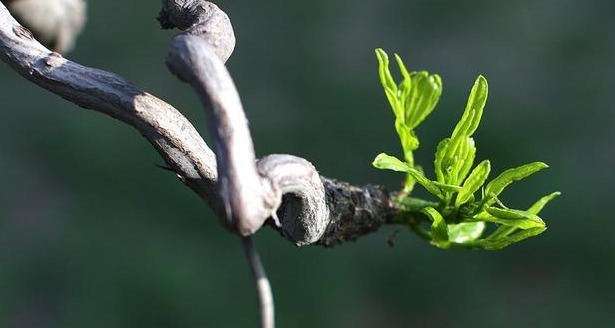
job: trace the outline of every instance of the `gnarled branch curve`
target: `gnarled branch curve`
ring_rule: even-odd
[[[224,204],[216,186],[218,179],[216,157],[190,122],[171,105],[142,90],[115,74],[77,64],[46,48],[33,38],[31,33],[14,20],[4,5],[0,2],[0,58],[26,79],[82,107],[104,113],[134,127],[151,143],[181,180],[209,204],[220,217],[225,217]],[[278,215],[282,224],[281,230],[284,237],[299,245],[312,244],[330,246],[360,237],[375,230],[383,224],[392,223],[399,210],[386,190],[376,186],[356,187],[346,183],[320,177],[322,184],[315,183],[317,174],[310,162],[294,157],[283,158],[276,155],[259,160],[257,170],[261,187],[272,197],[267,205],[273,214],[279,204]],[[211,23],[215,21],[224,22],[222,18],[214,18],[198,10],[178,13],[180,20],[169,10],[165,16],[161,16],[161,21],[188,29],[193,28],[192,32],[202,31],[203,25],[189,13],[196,13]],[[233,31],[207,32],[211,41],[227,50],[209,49],[223,59],[228,57],[234,45]],[[219,83],[219,75],[206,76],[209,84]],[[165,7],[171,2],[186,5],[196,1],[165,1]],[[309,177],[308,182],[296,180],[303,174]],[[225,78],[230,79],[227,70],[222,66]],[[191,39],[190,35],[183,35],[179,39]],[[319,196],[324,188],[324,199]],[[199,8],[213,8],[208,5]],[[204,1],[197,1],[203,6]],[[221,70],[219,62],[216,67]]]

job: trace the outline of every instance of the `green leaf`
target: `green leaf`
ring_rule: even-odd
[[[435,164],[436,176],[439,182],[455,185],[459,185],[465,179],[472,168],[476,152],[473,139],[471,137],[479,125],[487,98],[488,92],[488,87],[486,79],[479,75],[470,93],[466,107],[460,120],[456,125],[451,137],[448,141],[443,141],[439,144],[436,154]]]
[[[536,227],[544,227],[545,225],[541,218],[534,214],[525,211],[509,209],[502,209],[494,207],[486,207],[485,210],[474,216],[474,220],[481,221],[492,222],[522,229],[528,229]]]
[[[519,230],[518,232],[498,238],[489,238],[477,241],[477,246],[483,248],[487,250],[498,250],[531,237],[538,235],[546,230],[546,227],[537,227],[524,230]]]
[[[386,169],[401,172],[406,172],[415,180],[431,193],[441,198],[443,197],[442,193],[439,187],[434,184],[435,183],[428,179],[418,170],[409,166],[407,163],[403,162],[395,157],[384,153],[380,153],[374,160],[372,164],[375,167],[379,169]]]
[[[551,194],[546,196],[545,196],[540,199],[530,207],[527,211],[528,213],[536,215],[542,210],[547,203],[553,199],[561,194],[560,192],[555,192]],[[515,227],[507,226],[502,225],[495,230],[492,234],[487,237],[488,240],[499,240],[508,236],[519,230],[519,229]]]
[[[530,207],[527,211],[528,212],[536,215],[540,213],[544,207],[548,203],[555,198],[561,195],[561,192],[554,192],[549,195],[545,196],[540,199]]]
[[[417,149],[419,145],[419,140],[414,132],[414,128],[424,120],[433,110],[438,101],[442,91],[442,86],[440,77],[436,75],[425,72],[414,72],[410,73],[399,56],[395,54],[395,59],[399,68],[402,78],[401,82],[397,84],[391,74],[389,56],[380,48],[375,51],[379,66],[379,77],[387,98],[391,106],[395,116],[395,127],[400,139],[404,154],[404,159],[409,166],[414,167],[413,151]]]
[[[412,81],[410,74],[406,68],[403,62],[399,56],[395,53],[395,59],[398,65],[399,70],[402,76],[402,80],[399,84],[398,89],[397,100],[400,107],[400,114],[397,118],[401,121],[407,126],[409,130],[412,130],[414,127],[409,124],[407,119],[408,113],[408,99],[410,98],[413,87],[414,87]]]
[[[422,212],[429,216],[433,222],[432,221],[431,229],[432,243],[437,246],[441,248],[448,248],[449,244],[447,225],[443,217],[438,211],[431,207],[428,207],[422,210]]]
[[[471,169],[474,164],[475,154],[476,156],[476,149],[473,137],[468,139],[466,142],[466,147],[467,147],[464,151],[465,157],[463,157],[460,163],[458,173],[456,177],[456,184],[461,184],[468,175]]]
[[[408,172],[409,166],[405,163],[393,156],[389,155],[385,153],[380,153],[374,160],[372,164],[375,167],[379,169],[386,169],[401,172]]]
[[[459,186],[442,183],[440,183],[436,181],[431,181],[432,183],[443,191],[454,192],[459,192],[461,189],[461,187]]]
[[[521,229],[527,229],[535,227],[544,227],[545,225],[544,221],[536,215],[526,211],[511,209],[492,207],[486,207],[485,211],[491,215],[510,222],[514,222],[513,224],[509,224],[503,223],[506,225],[513,226],[517,227]]]
[[[412,86],[411,75],[399,55],[395,54],[394,56],[399,68],[401,74],[403,79],[402,80],[402,85],[404,85],[404,88],[409,90]]]
[[[407,173],[411,175],[416,181],[418,183],[426,189],[431,193],[441,199],[445,198],[440,188],[432,181],[428,179],[419,171],[413,168],[408,167]]]
[[[448,184],[459,185],[466,177],[473,163],[476,151],[474,144],[474,140],[472,138],[464,136],[452,139],[442,145],[444,155],[438,154],[437,153],[436,158],[440,157],[438,163],[440,165],[439,170],[443,175],[444,182]]]
[[[449,138],[445,138],[438,144],[435,156],[434,164],[434,168],[436,176],[438,182],[445,183],[445,171],[443,163],[450,140]]]
[[[452,224],[448,225],[448,237],[451,242],[458,243],[462,244],[471,241],[477,240],[482,234],[485,229],[486,225],[484,222],[464,222],[457,224]]]
[[[540,162],[535,162],[504,171],[504,172],[487,184],[485,191],[485,198],[483,201],[487,207],[495,202],[495,198],[509,185],[514,182],[525,178],[549,166],[547,164]]]
[[[458,207],[463,204],[467,202],[479,188],[483,185],[487,178],[490,172],[490,163],[488,160],[484,160],[484,161],[477,165],[465,181],[462,187],[457,196],[455,203],[455,207],[459,208]]]
[[[411,74],[412,86],[411,90],[404,102],[406,117],[406,124],[413,129],[417,126],[433,111],[439,100],[442,90],[442,83],[440,77],[435,74],[430,74],[424,71],[419,72],[414,72]]]
[[[396,120],[395,125],[396,130],[400,138],[405,157],[408,158],[408,157],[412,158],[412,151],[417,149],[420,143],[418,138],[412,129],[399,120]]]
[[[472,135],[478,127],[488,95],[488,85],[486,79],[481,75],[479,75],[470,93],[464,113],[454,130],[451,139],[463,136],[467,136],[468,137]]]
[[[390,104],[396,117],[404,116],[401,111],[401,107],[397,99],[398,88],[390,72],[389,67],[389,59],[387,54],[381,49],[379,48],[375,50],[377,59],[379,64],[379,75],[380,81],[385,91],[385,93]]]

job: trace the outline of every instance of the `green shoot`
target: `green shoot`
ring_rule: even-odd
[[[388,55],[381,49],[375,49],[379,65],[379,78],[395,117],[395,128],[400,140],[405,161],[411,168],[415,168],[413,151],[419,147],[419,140],[414,131],[414,129],[434,110],[442,91],[440,76],[423,71],[419,72],[408,72],[400,56],[394,55],[402,78],[401,82],[397,83],[390,72]],[[410,193],[416,181],[411,174],[407,174],[404,192]]]
[[[442,140],[435,151],[435,180],[429,179],[415,162],[413,153],[420,145],[415,129],[434,109],[443,90],[440,76],[423,72],[408,72],[401,58],[394,55],[403,80],[397,84],[390,73],[388,55],[381,49],[376,49],[380,80],[395,117],[395,126],[403,152],[403,160],[384,153],[379,154],[372,163],[374,167],[406,173],[405,184],[397,201],[410,217],[427,218],[431,223],[428,231],[418,226],[420,220],[413,219],[407,222],[411,228],[435,246],[444,249],[452,247],[475,248],[491,250],[500,249],[546,231],[546,224],[538,215],[545,205],[561,193],[555,192],[540,199],[527,210],[508,209],[498,198],[507,186],[548,167],[543,162],[535,162],[507,170],[485,185],[491,170],[491,161],[484,160],[475,166],[476,146],[472,136],[479,126],[488,96],[488,82],[482,75],[477,78],[472,88],[464,111],[451,136]],[[409,196],[416,182],[437,198],[437,201],[420,200]],[[483,238],[489,224],[495,226],[490,234]],[[482,190],[480,198],[476,197],[478,190]]]

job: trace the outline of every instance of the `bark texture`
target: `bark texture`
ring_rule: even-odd
[[[383,224],[392,223],[400,209],[393,201],[391,195],[384,187],[377,185],[368,185],[361,187],[354,186],[348,183],[330,179],[322,178],[326,191],[326,201],[329,207],[330,215],[327,227],[321,238],[317,242],[317,244],[329,247],[348,241],[353,241],[364,235],[377,231]]]

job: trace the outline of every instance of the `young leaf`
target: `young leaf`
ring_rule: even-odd
[[[530,207],[526,212],[536,215],[542,210],[547,203],[553,199],[561,194],[560,192],[555,192],[551,194],[546,196],[545,196],[540,199]],[[488,240],[500,240],[514,233],[519,228],[508,226],[501,225],[503,226],[498,227],[494,232],[487,237]]]
[[[428,207],[422,210],[422,212],[429,216],[433,222],[431,228],[432,243],[437,246],[441,248],[448,248],[449,243],[448,242],[449,239],[448,234],[447,225],[443,217],[438,211],[431,207]]]
[[[440,77],[435,74],[430,74],[424,71],[419,72],[415,72],[411,74],[412,88],[405,102],[406,114],[406,124],[413,129],[417,126],[432,112],[436,105],[442,92],[442,85]]]
[[[396,130],[400,139],[406,160],[413,157],[412,155],[412,151],[417,149],[420,145],[418,138],[414,132],[409,127],[399,120],[395,120],[395,126]]]
[[[466,139],[466,145],[467,149],[464,150],[465,156],[460,162],[459,171],[456,178],[456,184],[461,184],[468,175],[473,166],[476,153],[476,149],[474,139],[470,137]]]
[[[535,162],[510,169],[505,171],[486,185],[485,192],[485,198],[483,201],[487,207],[495,202],[495,198],[509,185],[514,182],[525,178],[549,166],[547,164],[540,162]]]
[[[469,172],[469,170],[473,164],[476,150],[473,139],[471,137],[461,136],[462,137],[452,138],[448,142],[443,145],[443,149],[444,155],[440,155],[440,159],[438,163],[440,166],[439,170],[443,173],[445,183],[456,185],[460,184]],[[438,159],[438,153],[436,157]]]
[[[508,226],[524,229],[528,229],[536,227],[544,227],[545,225],[541,218],[534,214],[529,213],[525,211],[506,209],[502,209],[494,207],[486,207],[484,211],[474,216],[477,221],[482,221],[498,223]]]
[[[451,242],[458,243],[462,244],[471,241],[477,240],[482,234],[485,229],[486,225],[484,222],[464,222],[457,224],[452,224],[448,225],[448,237]]]
[[[389,59],[387,54],[381,49],[379,48],[375,50],[377,59],[379,64],[379,75],[380,81],[385,91],[388,100],[396,117],[402,116],[401,107],[398,102],[397,97],[398,90],[397,85],[394,80],[390,72],[389,67]]]
[[[443,191],[446,191],[456,193],[460,191],[461,189],[461,187],[459,186],[442,183],[440,183],[436,181],[431,181],[432,183]]]
[[[445,166],[443,163],[450,140],[449,138],[445,138],[438,144],[437,149],[435,155],[434,164],[434,168],[436,176],[438,182],[445,183]]]
[[[469,137],[475,132],[480,122],[488,94],[488,85],[486,79],[481,75],[479,75],[470,93],[464,113],[461,119],[454,129],[451,139],[458,137],[465,136]]]
[[[520,210],[502,208],[492,207],[485,207],[486,212],[496,217],[506,220],[513,221],[516,223],[513,225],[521,229],[526,229],[536,227],[545,226],[544,221],[538,216],[529,212]]]
[[[401,115],[399,116],[399,120],[403,122],[409,130],[412,130],[414,127],[409,124],[407,118],[409,109],[408,106],[408,101],[411,95],[412,90],[414,86],[410,75],[403,62],[399,56],[395,53],[395,59],[398,65],[399,70],[402,76],[402,80],[399,84],[398,89],[398,102],[400,106]]]
[[[409,166],[407,163],[403,162],[395,157],[384,153],[380,153],[374,160],[372,164],[375,167],[381,169],[386,169],[401,172],[406,172],[415,180],[431,193],[441,198],[443,197],[440,188],[427,178],[418,170]]]
[[[442,91],[441,80],[439,76],[425,72],[416,72],[410,73],[399,56],[395,54],[395,59],[398,65],[402,78],[401,82],[397,84],[391,74],[389,67],[390,64],[388,55],[381,49],[376,49],[376,55],[379,65],[379,74],[380,80],[396,118],[395,123],[395,127],[400,139],[404,153],[404,159],[409,166],[414,167],[414,161],[412,152],[417,149],[419,145],[419,141],[414,132],[414,128],[431,113],[438,101]]]
[[[554,192],[549,195],[545,196],[540,199],[530,207],[527,211],[528,212],[537,215],[544,207],[549,202],[555,198],[561,195],[561,192]]]
[[[374,160],[372,164],[375,167],[379,169],[386,169],[401,172],[408,172],[409,166],[405,163],[393,156],[389,155],[385,153],[380,153]]]
[[[487,178],[490,172],[490,163],[488,160],[484,160],[484,161],[477,165],[474,170],[470,174],[463,184],[463,185],[457,196],[455,203],[455,207],[459,208],[458,207],[468,201],[479,188],[483,185]]]
[[[396,54],[394,54],[395,59],[397,63],[401,74],[403,79],[403,83],[404,83],[407,89],[410,89],[412,85],[411,77],[409,72],[407,69],[400,56]]]
[[[440,188],[432,181],[428,179],[419,171],[413,168],[408,167],[407,171],[406,172],[413,177],[416,181],[418,183],[426,189],[431,193],[441,199],[445,198]]]
[[[477,246],[483,248],[487,250],[498,250],[528,238],[533,237],[545,231],[546,227],[537,227],[519,231],[513,234],[508,235],[504,237],[493,239],[489,238],[477,241]]]
[[[471,137],[479,125],[487,98],[488,92],[488,87],[486,79],[479,75],[470,93],[466,107],[449,140],[441,142],[436,153],[435,165],[436,175],[439,182],[455,185],[459,184],[465,179],[473,165],[476,150],[473,139]]]

